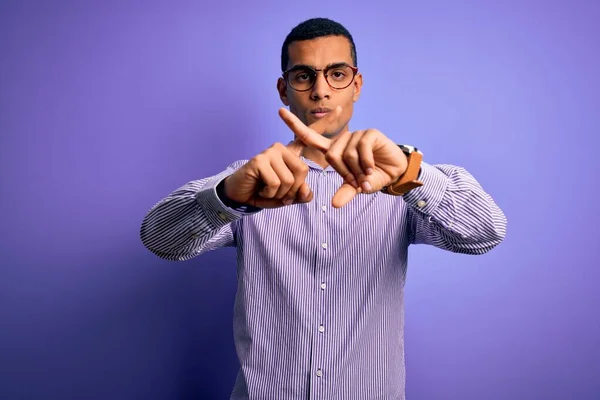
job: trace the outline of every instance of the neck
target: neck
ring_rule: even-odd
[[[304,157],[314,162],[319,165],[323,168],[326,168],[329,164],[326,159],[324,154],[321,150],[308,146],[304,150],[302,154]],[[350,129],[347,124],[345,127],[336,133],[331,135],[324,135],[333,142],[335,142],[339,136],[340,133]]]
[[[322,167],[323,169],[327,167],[329,164],[326,159],[324,153],[319,150],[312,147],[306,147],[303,152],[302,155],[306,158],[314,162]]]
[[[307,146],[302,153],[304,157],[321,166],[324,170],[329,164],[325,158],[325,154],[320,150],[313,147]],[[334,142],[338,139],[340,133],[344,132],[350,129],[349,125],[347,123],[344,127],[337,132],[333,134],[327,135],[322,135]]]

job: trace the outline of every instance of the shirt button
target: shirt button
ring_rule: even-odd
[[[327,206],[323,205],[321,208],[323,212],[326,212],[327,208]]]
[[[321,377],[322,375],[323,374],[321,369],[317,369],[316,374],[318,377]]]
[[[193,234],[190,236],[194,239],[195,239],[199,238],[199,234]]]
[[[323,244],[322,242],[322,247],[323,249],[327,249],[327,245],[328,246],[326,242],[324,242]]]
[[[326,283],[324,282],[322,282],[320,286],[321,289],[324,290],[326,289]]]
[[[425,202],[427,201],[421,200],[417,202],[417,206],[420,208],[421,208],[425,207],[427,203]]]
[[[227,219],[227,217],[223,212],[219,212],[218,215],[220,219],[225,220]]]
[[[323,333],[325,331],[325,327],[322,325],[320,325],[319,328],[318,327],[319,332]]]

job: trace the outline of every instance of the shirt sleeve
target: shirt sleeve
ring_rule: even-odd
[[[223,172],[214,176],[189,182],[174,191],[154,205],[146,215],[141,224],[140,237],[145,247],[160,258],[175,261],[183,261],[188,260],[207,251],[223,247],[230,247],[235,246],[235,230],[240,219],[255,212],[237,211],[226,206],[219,198],[216,192],[217,185],[228,176],[232,174],[247,161],[238,161],[228,166]]]
[[[503,212],[472,175],[462,167],[442,164],[432,165],[423,162],[419,178],[423,182],[423,186],[413,189],[402,197],[408,206],[408,212],[412,244],[429,244],[441,249],[459,253],[476,255],[486,253],[502,242],[506,234],[507,221]]]

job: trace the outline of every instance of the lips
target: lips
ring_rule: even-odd
[[[316,117],[319,118],[321,118],[328,114],[331,110],[330,108],[322,107],[319,108],[316,108],[312,110],[311,109],[311,114]]]

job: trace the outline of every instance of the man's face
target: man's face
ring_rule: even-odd
[[[307,66],[318,71],[311,89],[304,91],[298,91],[288,85],[283,78],[279,79],[277,85],[279,94],[282,101],[304,124],[309,125],[326,115],[318,109],[335,109],[338,105],[342,107],[342,113],[337,124],[323,134],[331,138],[347,128],[353,112],[353,103],[358,100],[362,84],[362,76],[358,73],[348,87],[341,89],[332,88],[325,78],[323,71],[329,66],[344,64],[354,66],[351,55],[351,44],[344,36],[329,36],[319,38],[291,43],[288,48],[289,57],[288,70],[300,66]],[[290,82],[297,88],[303,89],[312,78],[309,70],[305,69],[292,71],[289,77]],[[328,79],[333,86],[344,86],[344,70],[336,67],[329,70]],[[353,75],[353,70],[345,68],[345,71]]]

